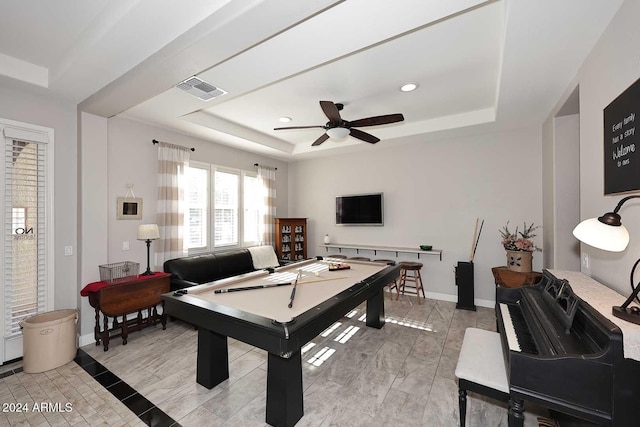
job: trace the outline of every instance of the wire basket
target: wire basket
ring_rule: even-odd
[[[116,283],[132,279],[137,277],[139,272],[139,263],[127,261],[101,265],[99,266],[100,280],[109,283]]]

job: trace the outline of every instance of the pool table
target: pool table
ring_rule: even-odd
[[[166,313],[198,326],[197,382],[210,389],[229,378],[227,336],[268,351],[266,422],[274,426],[293,426],[303,415],[303,396],[301,348],[353,308],[366,300],[366,326],[381,328],[385,321],[383,288],[399,276],[399,267],[377,262],[323,259],[319,258],[290,264],[271,271],[258,271],[190,288],[163,295]],[[228,291],[234,288],[257,287],[294,282],[300,271],[292,306],[288,307],[294,285],[284,285],[238,291]],[[346,262],[349,269],[329,270],[337,264]]]

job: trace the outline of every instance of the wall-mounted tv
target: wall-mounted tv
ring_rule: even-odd
[[[383,198],[383,193],[376,193],[374,194],[348,195],[336,197],[336,225],[352,225],[383,226],[383,213],[384,209]]]

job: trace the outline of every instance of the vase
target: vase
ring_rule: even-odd
[[[330,244],[330,238],[328,234],[326,234],[324,238],[324,244]]]
[[[507,251],[507,266],[508,270],[520,272],[532,272],[532,259],[533,253],[529,251]]]

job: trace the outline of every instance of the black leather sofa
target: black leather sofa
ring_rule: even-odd
[[[190,256],[168,260],[164,263],[163,267],[164,271],[171,274],[171,291],[173,291],[237,275],[251,272],[256,270],[253,263],[252,257],[248,249],[234,249],[219,252]]]

